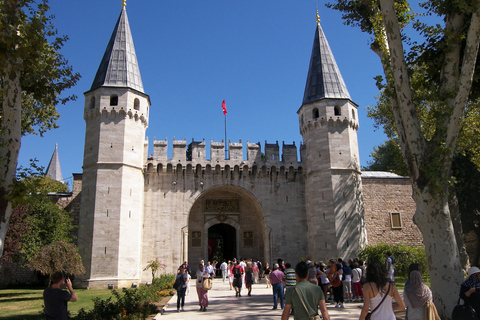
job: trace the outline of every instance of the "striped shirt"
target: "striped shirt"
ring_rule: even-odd
[[[295,270],[290,268],[291,269],[286,269],[284,273],[284,277],[285,285],[288,286],[295,286],[296,284]]]

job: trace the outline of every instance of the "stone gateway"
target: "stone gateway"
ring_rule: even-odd
[[[386,211],[373,205],[375,216],[365,212],[357,137],[358,123],[358,107],[351,98],[336,63],[319,21],[315,27],[314,40],[302,106],[297,111],[303,143],[298,147],[294,144],[265,143],[263,147],[258,143],[210,142],[210,159],[206,158],[206,141],[172,140],[172,158],[167,157],[168,140],[153,141],[153,154],[148,156],[148,142],[144,135],[149,123],[150,98],[144,90],[125,7],[123,7],[91,87],[85,94],[84,118],[86,123],[84,158],[80,198],[78,245],[87,273],[76,278],[76,285],[90,288],[129,287],[134,283],[144,283],[151,280],[151,272],[142,270],[147,262],[157,258],[168,266],[166,271],[172,273],[185,259],[190,262],[195,272],[198,261],[212,259],[213,255],[228,259],[245,257],[271,263],[278,258],[293,262],[306,258],[319,260],[334,257],[351,258],[367,241],[366,216],[377,221],[375,239],[388,243],[391,232],[403,233],[406,227],[417,240],[420,233],[408,223],[415,207],[410,196],[402,197]],[[406,182],[392,184],[408,194],[408,179],[387,174],[386,179]],[[382,198],[381,189],[370,193],[372,201]],[[392,216],[395,223],[403,220],[404,226],[392,228]],[[369,177],[376,181],[386,181],[374,174]],[[244,148],[247,158],[243,159]]]

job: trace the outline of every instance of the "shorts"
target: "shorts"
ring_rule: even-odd
[[[242,279],[240,278],[235,278],[233,281],[233,286],[236,287],[241,288],[242,286]]]

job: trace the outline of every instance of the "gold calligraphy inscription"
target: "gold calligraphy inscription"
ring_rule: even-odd
[[[239,211],[239,199],[210,199],[205,201],[205,210],[208,211]]]

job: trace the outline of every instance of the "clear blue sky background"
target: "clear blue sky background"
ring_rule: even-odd
[[[145,91],[150,96],[152,102],[147,133],[151,151],[154,137],[158,140],[168,138],[170,149],[172,138],[200,141],[205,138],[208,151],[210,140],[221,141],[224,137],[224,118],[220,103],[225,99],[227,108],[227,138],[234,142],[261,142],[263,148],[265,141],[300,145],[302,139],[299,132],[297,111],[302,101],[315,30],[315,0],[267,0],[221,1],[202,0],[192,1],[128,0],[127,11]],[[69,92],[77,95],[79,100],[58,107],[60,115],[59,129],[49,131],[43,137],[29,136],[23,138],[19,161],[19,165],[28,166],[29,158],[37,158],[40,164],[46,168],[57,142],[63,177],[71,184],[72,173],[82,173],[85,124],[83,117],[84,100],[83,93],[89,90],[121,9],[121,0],[91,0],[77,1],[51,0],[51,13],[55,15],[54,22],[60,33],[68,35],[70,39],[61,51],[75,70],[83,76],[78,84]],[[373,77],[382,73],[380,60],[369,48],[369,38],[358,29],[344,25],[339,12],[325,8],[323,1],[319,6],[321,23],[353,101],[358,104],[360,127],[358,133],[361,165],[365,165],[374,146],[381,144],[386,138],[382,131],[374,130],[372,121],[366,117],[365,107],[375,104],[375,97],[378,93]]]

